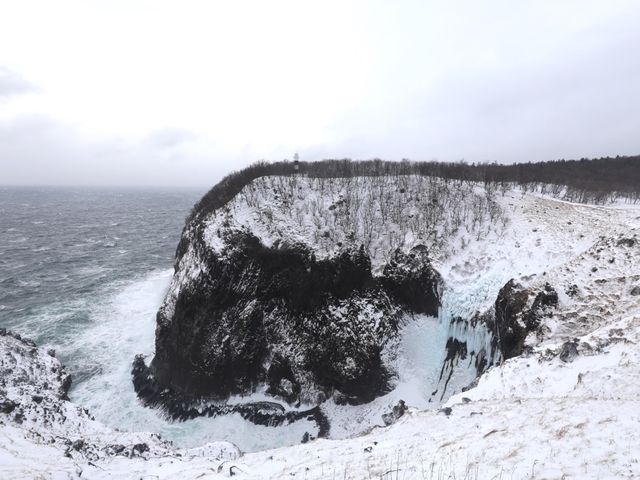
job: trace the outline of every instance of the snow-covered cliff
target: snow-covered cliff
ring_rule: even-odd
[[[296,175],[265,177],[252,181],[222,208],[196,215],[184,230],[176,261],[176,272],[157,321],[155,358],[147,369],[139,358],[134,369],[136,389],[147,404],[158,405],[175,418],[227,413],[216,406],[203,407],[203,401],[219,403],[231,394],[267,394],[274,401],[306,411],[321,405],[324,417],[333,423],[335,406],[366,404],[398,387],[398,356],[405,324],[420,323],[431,332],[439,312],[442,292],[446,285],[431,262],[448,258],[470,240],[499,234],[508,222],[494,192],[477,185],[414,175],[332,178],[313,178]],[[301,413],[279,411],[265,418],[245,413],[245,418],[275,424],[299,418]],[[482,358],[480,371],[499,357],[493,347],[487,351],[473,353]],[[376,418],[394,405],[378,406]],[[364,420],[358,427],[362,432],[374,424]],[[319,427],[318,435],[329,434],[331,428]],[[335,426],[334,431],[348,430],[345,424]],[[433,355],[436,360],[441,351],[439,344]],[[443,385],[437,399],[442,400],[445,389]],[[431,350],[433,341],[422,347]]]
[[[71,378],[57,359],[53,350],[45,351],[36,347],[34,342],[0,329],[0,479],[61,478],[89,478],[116,465],[122,465],[125,473],[134,459],[142,460],[198,457],[204,455],[221,459],[237,459],[240,453],[234,445],[224,442],[209,444],[199,448],[187,450],[176,449],[153,433],[120,432],[95,421],[87,410],[70,402],[66,396],[71,383]]]
[[[5,478],[28,478],[53,472],[63,478],[77,476],[80,468],[88,478],[197,478],[205,474],[212,478],[418,478],[637,478],[640,474],[640,377],[640,207],[578,205],[517,191],[485,191],[481,185],[466,184],[442,194],[430,214],[424,196],[417,196],[419,181],[438,186],[439,180],[406,177],[402,200],[383,216],[377,193],[364,201],[378,179],[355,179],[360,201],[344,200],[361,209],[350,224],[336,205],[355,188],[339,178],[319,196],[320,179],[268,177],[252,183],[253,193],[244,192],[225,208],[186,228],[178,257],[176,273],[158,318],[171,320],[183,290],[209,271],[205,247],[218,256],[226,249],[224,232],[250,232],[266,247],[305,242],[320,262],[363,245],[371,263],[371,278],[380,277],[397,250],[408,255],[417,245],[425,247],[431,267],[441,278],[436,318],[404,308],[395,339],[385,347],[395,354],[383,357],[393,375],[392,389],[361,405],[344,404],[333,397],[321,403],[322,417],[330,421],[332,439],[317,439],[309,443],[239,456],[228,444],[191,451],[180,451],[147,434],[113,432],[78,413],[72,421],[24,422],[1,409],[0,470]],[[0,337],[0,355],[12,351],[17,363],[31,366],[32,378],[21,373],[15,377],[39,390],[53,389],[46,397],[68,409],[78,409],[60,397],[60,382],[44,373],[55,360],[31,346],[15,347],[16,338]],[[39,405],[27,386],[7,388],[3,382],[1,395],[36,412]],[[281,394],[271,396],[280,406],[258,404],[251,414],[303,412],[312,405],[289,406]],[[383,416],[402,400],[410,407],[392,426],[384,427]],[[270,398],[264,390],[244,399],[235,396],[229,408]],[[433,215],[436,235],[423,235],[428,215]],[[364,221],[367,208],[378,226],[369,234]],[[285,190],[296,184],[291,197],[274,196],[280,182]],[[108,451],[107,445],[123,445],[120,456]],[[97,447],[73,449],[75,439]],[[407,220],[417,209],[422,216],[412,224]]]

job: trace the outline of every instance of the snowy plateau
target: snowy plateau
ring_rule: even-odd
[[[185,228],[173,278],[159,314],[159,329],[173,318],[181,293],[212,273],[205,255],[225,256],[229,235],[247,231],[267,248],[304,244],[318,261],[361,248],[367,253],[373,278],[381,277],[396,255],[425,250],[439,279],[437,312],[393,310],[398,317],[397,334],[381,347],[380,356],[389,373],[388,385],[366,401],[344,402],[329,386],[302,382],[295,401],[287,401],[282,389],[269,393],[269,385],[250,381],[248,393],[230,392],[229,404],[275,403],[288,414],[318,408],[331,428],[323,436],[307,418],[272,428],[274,436],[282,436],[282,447],[256,451],[220,441],[189,449],[176,447],[153,433],[116,431],[94,420],[90,412],[68,401],[69,379],[53,351],[40,350],[31,342],[5,331],[0,336],[0,478],[72,478],[193,479],[199,478],[280,479],[595,479],[640,478],[640,206],[619,201],[605,205],[576,204],[562,200],[562,192],[474,183],[415,176],[312,178],[301,176],[263,177],[252,181],[224,207],[194,218]],[[368,339],[381,329],[386,319],[358,295],[358,319]],[[336,322],[348,324],[352,319],[336,304],[329,309]],[[278,344],[280,354],[296,353],[295,346]],[[398,407],[402,399],[407,408],[401,416]],[[303,433],[311,440],[300,444]],[[346,362],[341,371],[354,369]]]

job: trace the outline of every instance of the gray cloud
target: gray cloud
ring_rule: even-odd
[[[429,159],[513,162],[615,155],[631,155],[640,153],[640,140],[634,132],[640,124],[640,59],[629,46],[640,45],[640,30],[629,20],[592,33],[574,45],[559,45],[556,52],[535,61],[470,68],[462,66],[460,71],[442,78],[437,82],[407,97],[366,106],[336,121],[332,130],[343,139],[327,153],[334,156]]]
[[[112,138],[101,141],[89,141],[72,126],[43,115],[24,115],[8,121],[0,121],[0,163],[2,175],[0,184],[19,185],[114,185],[151,186],[155,185],[209,187],[232,169],[240,168],[249,163],[248,159],[234,161],[230,154],[199,147],[197,142],[201,135],[186,130],[174,129],[162,129],[139,141],[121,138]]]
[[[194,132],[186,129],[174,127],[169,127],[163,129],[157,130],[153,132],[147,137],[146,141],[150,146],[162,148],[175,148],[197,139],[199,135]]]
[[[86,75],[69,56],[66,69],[41,74],[42,92],[11,69],[0,67],[0,106],[11,105],[11,113],[0,117],[0,183],[34,184],[211,185],[226,173],[260,159],[291,158],[296,149],[304,161],[326,158],[366,158],[516,162],[640,153],[640,89],[640,59],[634,47],[640,44],[640,7],[629,2],[617,9],[595,1],[535,2],[525,4],[498,0],[461,6],[408,0],[392,7],[373,2],[367,12],[355,12],[352,19],[359,34],[328,38],[304,33],[314,22],[302,25],[294,41],[285,35],[273,44],[260,37],[269,53],[268,61],[255,49],[250,34],[241,48],[225,47],[215,61],[182,54],[194,45],[186,35],[174,54],[170,78],[162,83],[163,63],[157,82],[129,82],[156,71],[144,62],[116,62],[137,43],[139,35],[122,38],[120,50],[110,44],[104,48],[113,54],[103,68],[112,75]],[[296,59],[289,59],[289,41],[295,42]],[[40,107],[46,115],[24,114]],[[261,25],[279,20],[277,16],[257,22]],[[35,72],[43,58],[32,59]],[[18,97],[34,91],[38,96]],[[340,57],[342,49],[353,55]]]
[[[34,92],[36,88],[17,73],[4,66],[0,65],[0,98],[5,98],[17,95]]]

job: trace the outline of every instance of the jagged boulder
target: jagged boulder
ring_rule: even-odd
[[[0,343],[2,347],[0,351],[3,355],[0,362],[0,413],[10,413],[26,405],[39,409],[44,400],[68,400],[68,393],[71,386],[71,376],[51,352],[40,352],[33,341],[18,334],[2,328],[0,332]],[[19,397],[9,398],[13,394],[19,394]]]
[[[558,305],[558,294],[548,282],[542,288],[537,290],[524,287],[512,279],[500,290],[494,305],[495,316],[488,324],[494,337],[496,346],[500,351],[504,360],[520,355],[522,353],[525,339],[529,333],[537,330],[540,326],[542,318],[549,315],[551,310]]]
[[[528,332],[536,330],[540,325],[541,319],[549,313],[550,309],[557,307],[558,303],[558,293],[553,289],[549,283],[546,283],[541,290],[537,291],[535,294],[534,300],[531,306],[523,316],[525,325]]]
[[[392,411],[382,414],[382,419],[385,425],[389,426],[395,423],[404,415],[407,410],[407,406],[403,400],[399,400],[397,404],[393,406]]]
[[[559,353],[559,357],[563,362],[568,363],[573,361],[579,354],[578,349],[579,344],[578,340],[571,340],[573,341],[568,341],[563,344]]]

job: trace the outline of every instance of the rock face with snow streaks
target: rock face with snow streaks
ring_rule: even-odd
[[[174,278],[157,318],[155,356],[147,369],[139,358],[134,372],[137,393],[148,404],[169,407],[158,392],[169,390],[175,402],[221,401],[232,395],[260,391],[291,404],[318,404],[332,397],[339,403],[362,404],[391,391],[396,374],[392,365],[403,321],[413,315],[438,316],[443,280],[432,264],[433,256],[449,248],[447,239],[460,233],[460,228],[471,228],[476,236],[499,211],[491,197],[472,188],[450,189],[436,179],[422,177],[321,179],[301,177],[267,178],[255,179],[223,207],[193,215],[185,228],[177,251]]]
[[[72,462],[90,462],[117,456],[146,458],[150,455],[164,455],[172,452],[172,447],[157,435],[145,433],[126,433],[114,431],[97,422],[87,410],[70,402],[67,395],[71,384],[71,378],[52,350],[45,351],[37,347],[34,342],[0,328],[0,428],[14,433],[14,440],[23,436],[35,444],[43,445],[60,450],[59,456]],[[29,473],[16,478],[34,478]],[[0,459],[3,452],[0,447]]]
[[[226,236],[224,246],[219,253],[209,252],[207,259],[207,274],[181,290],[170,318],[166,316],[166,310],[159,311],[156,335],[156,354],[149,372],[155,380],[188,397],[206,396],[223,398],[228,395],[248,392],[260,385],[266,385],[268,393],[292,403],[318,403],[336,393],[349,403],[366,402],[389,390],[391,373],[384,364],[382,352],[396,337],[402,315],[407,312],[436,314],[439,306],[439,275],[433,269],[424,248],[416,247],[406,254],[397,250],[381,276],[372,275],[370,258],[363,248],[343,251],[335,257],[317,259],[311,249],[303,244],[284,244],[268,247],[248,231],[237,231]]]
[[[0,340],[3,346],[3,355],[0,360],[0,412],[9,416],[13,421],[20,423],[34,417],[46,424],[56,423],[62,421],[64,414],[60,407],[61,402],[68,400],[67,394],[71,384],[71,377],[55,357],[55,353],[51,350],[46,355],[38,350],[33,342],[0,328]]]
[[[550,316],[551,310],[558,305],[558,294],[548,282],[542,288],[535,290],[526,288],[511,279],[500,291],[495,303],[493,322],[489,323],[495,342],[504,360],[517,356],[522,353],[525,340],[528,335],[539,328],[542,320],[546,316]]]
[[[453,320],[452,324],[460,324],[463,330],[479,328],[485,333],[487,347],[477,351],[470,347],[465,339],[449,337],[445,346],[446,354],[440,373],[440,380],[444,382],[445,390],[453,372],[454,366],[463,361],[473,363],[477,377],[483,374],[487,369],[508,359],[521,355],[525,350],[525,342],[530,335],[542,334],[541,328],[544,319],[552,316],[559,300],[557,291],[548,283],[537,287],[525,286],[511,279],[500,289],[492,306],[481,313],[477,312],[469,319],[458,317]],[[475,385],[475,378],[473,383],[465,389]]]

